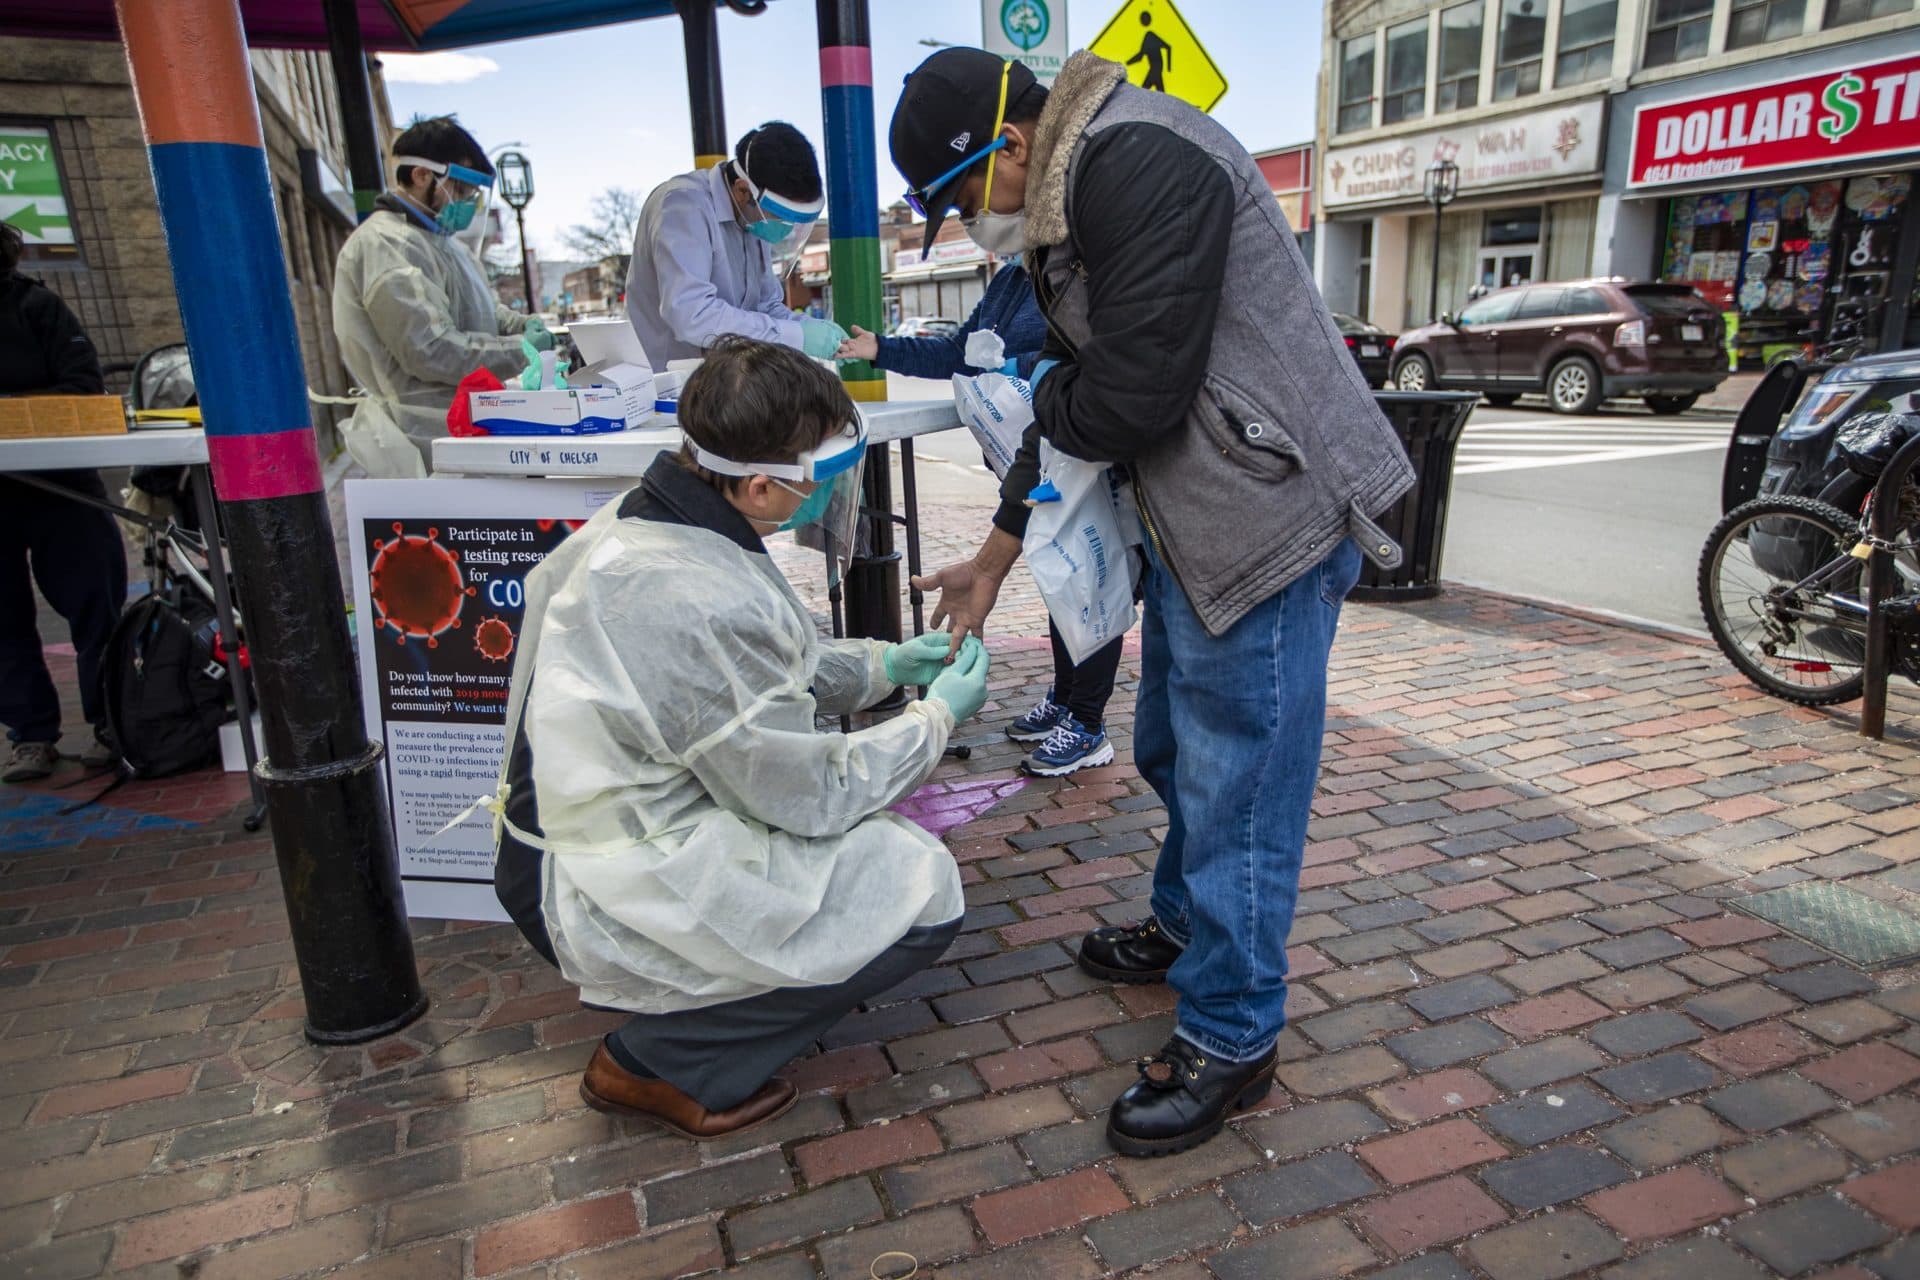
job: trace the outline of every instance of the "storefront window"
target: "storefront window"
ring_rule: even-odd
[[[1389,124],[1425,115],[1425,100],[1428,36],[1428,20],[1423,17],[1388,30],[1386,36],[1386,87],[1382,105],[1383,123]]]
[[[1667,65],[1706,56],[1714,0],[1652,0],[1643,65],[1650,67]]]
[[[1346,40],[1342,46],[1340,81],[1340,101],[1337,124],[1337,132],[1348,132],[1367,128],[1372,125],[1375,48],[1375,37],[1372,33]]]
[[[1875,349],[1890,293],[1895,246],[1910,201],[1911,175],[1888,174],[1674,198],[1669,204],[1661,277],[1669,282],[1688,283],[1705,298],[1739,317],[1736,345],[1742,357],[1756,363],[1829,342],[1861,338],[1869,351]]]
[[[1364,320],[1371,321],[1371,285],[1373,246],[1373,222],[1369,220],[1361,224],[1361,239],[1357,267],[1357,299],[1354,313]]]
[[[1834,27],[1913,11],[1915,0],[1828,0],[1826,26]]]
[[[1727,38],[1727,47],[1731,49],[1744,48],[1800,34],[1804,26],[1805,0],[1734,0]]]
[[[1617,11],[1616,0],[1564,0],[1558,39],[1555,81],[1556,88],[1607,78],[1611,72]]]
[[[1436,110],[1442,112],[1472,107],[1477,104],[1486,0],[1473,0],[1442,11],[1441,22]]]
[[[1497,100],[1505,100],[1539,91],[1541,64],[1545,45],[1545,0],[1502,0],[1502,6],[1493,97]]]

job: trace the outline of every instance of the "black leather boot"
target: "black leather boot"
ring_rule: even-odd
[[[1136,984],[1164,981],[1169,969],[1185,949],[1165,936],[1156,918],[1151,916],[1131,926],[1111,926],[1095,930],[1084,936],[1078,955],[1079,966],[1091,975],[1114,981]]]
[[[1219,1132],[1229,1111],[1243,1109],[1264,1100],[1272,1086],[1276,1056],[1273,1049],[1253,1062],[1236,1063],[1218,1059],[1175,1035],[1156,1057],[1139,1062],[1140,1078],[1117,1099],[1110,1110],[1107,1131],[1109,1143],[1120,1154],[1143,1157],[1169,1155],[1195,1148]]]

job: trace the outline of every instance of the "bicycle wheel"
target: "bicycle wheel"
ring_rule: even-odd
[[[1858,539],[1858,523],[1837,508],[1810,498],[1772,497],[1747,502],[1728,513],[1714,528],[1702,553],[1698,575],[1701,605],[1711,635],[1740,672],[1769,694],[1803,705],[1820,706],[1849,701],[1862,694],[1865,645],[1865,563],[1847,555]]]

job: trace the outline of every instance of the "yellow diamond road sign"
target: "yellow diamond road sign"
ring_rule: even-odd
[[[1226,92],[1228,83],[1171,0],[1129,0],[1087,47],[1091,52],[1125,66],[1131,84],[1173,95],[1209,112]]]

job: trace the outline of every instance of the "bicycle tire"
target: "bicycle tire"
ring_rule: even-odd
[[[1823,552],[1791,579],[1762,569],[1778,585],[1789,585],[1858,541],[1859,523],[1840,509],[1812,498],[1775,496],[1755,499],[1734,508],[1714,526],[1702,551],[1696,578],[1702,612],[1715,643],[1743,676],[1768,694],[1796,704],[1813,707],[1832,705],[1858,699],[1864,687],[1864,674],[1855,663],[1854,675],[1820,686],[1789,681],[1760,659],[1769,655],[1759,654],[1743,638],[1725,609],[1728,598],[1722,588],[1728,550],[1742,541],[1756,521],[1771,518],[1798,520],[1818,527],[1831,539],[1832,553]]]

